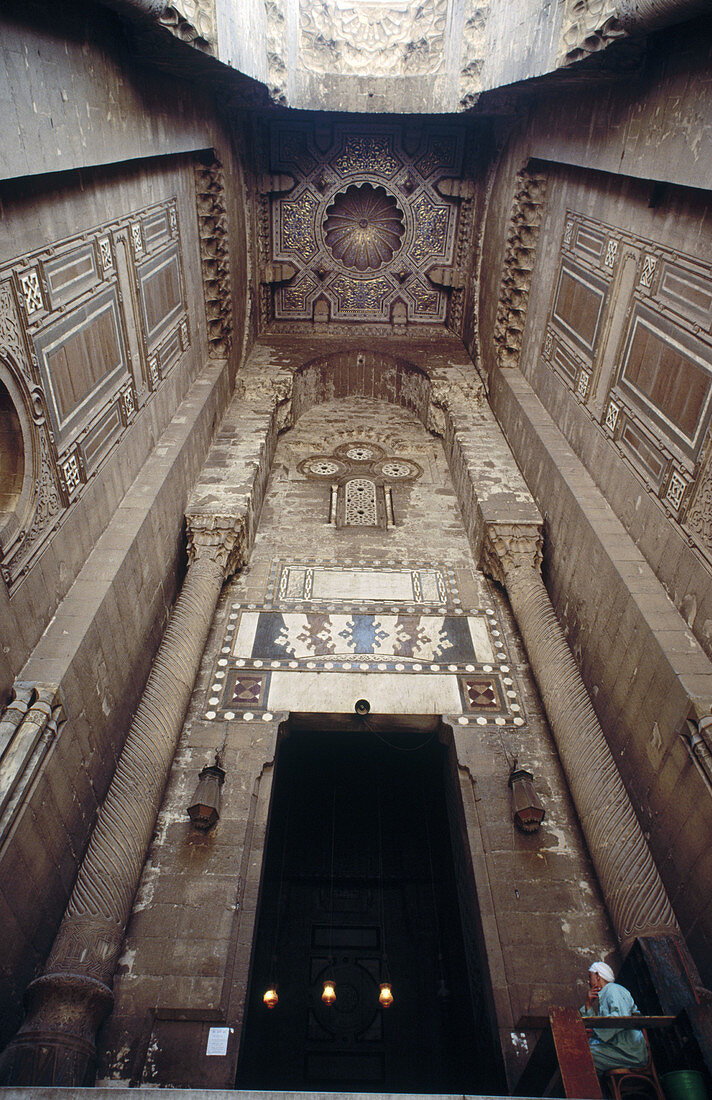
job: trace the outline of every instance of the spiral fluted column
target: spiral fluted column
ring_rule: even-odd
[[[43,974],[30,985],[26,994],[27,1018],[0,1060],[0,1084],[57,1085],[75,1086],[93,1084],[96,1064],[95,1034],[113,1004],[111,984],[129,915],[153,832],[168,775],[223,581],[236,568],[244,545],[243,533],[230,517],[202,516],[189,519],[189,568],[157,654],[89,844],[68,905]]]
[[[616,935],[625,951],[638,936],[681,936],[680,930],[665,889],[578,669],[555,613],[539,570],[541,535],[537,529],[493,524],[487,532],[483,561],[484,569],[505,587],[534,674]]]

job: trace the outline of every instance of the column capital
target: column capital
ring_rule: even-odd
[[[187,549],[189,563],[208,560],[216,563],[222,568],[225,581],[246,563],[247,517],[243,515],[237,516],[225,513],[208,513],[186,512],[187,534]]]
[[[536,522],[504,523],[486,523],[479,567],[494,580],[506,587],[506,577],[511,571],[526,568],[539,573],[542,560],[543,536],[543,524]]]

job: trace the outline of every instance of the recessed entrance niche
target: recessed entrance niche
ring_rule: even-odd
[[[365,728],[358,732],[294,731],[282,742],[278,757],[237,1084],[240,1089],[302,1091],[355,1091],[433,1093],[497,1093],[504,1089],[483,987],[471,988],[468,975],[481,970],[478,960],[466,959],[446,802],[455,795],[447,768],[447,751],[433,732],[372,732]],[[395,1002],[388,1008],[379,1007],[379,983],[389,979]],[[278,987],[279,1004],[269,1010],[261,999],[273,979]],[[322,1002],[324,978],[334,978],[337,1000],[330,1006]],[[466,921],[472,940],[473,914]]]
[[[9,392],[5,385],[0,380],[0,531],[4,527],[11,514],[15,512],[22,493],[25,464],[23,438],[20,420]]]

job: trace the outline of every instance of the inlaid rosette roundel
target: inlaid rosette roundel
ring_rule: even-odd
[[[335,260],[350,270],[362,273],[376,270],[389,263],[400,248],[405,228],[403,214],[394,198],[381,186],[375,187],[368,183],[351,185],[337,195],[326,211],[326,217],[323,225],[325,241]]]
[[[416,463],[403,459],[392,459],[378,463],[377,472],[387,479],[413,479],[419,477],[421,472],[420,468]]]
[[[330,478],[339,477],[347,471],[347,466],[341,461],[332,456],[324,455],[313,455],[299,463],[298,467],[299,471],[308,477],[317,478]]]

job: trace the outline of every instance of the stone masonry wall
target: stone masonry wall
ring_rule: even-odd
[[[112,213],[125,214],[177,194],[189,322],[196,339],[162,384],[148,399],[98,472],[91,477],[67,513],[65,523],[58,529],[21,585],[9,597],[4,585],[0,584],[0,620],[12,642],[7,655],[7,681],[1,685],[5,696],[98,538],[202,366],[205,343],[205,318],[200,267],[193,260],[198,248],[192,163],[184,161],[160,161],[112,171],[97,170],[88,177],[71,176],[60,191],[45,178],[19,187],[12,183],[3,185],[4,233],[0,258],[8,260],[76,232],[80,226],[89,229],[108,220]],[[134,360],[134,370],[138,376],[139,364]]]
[[[198,87],[191,86],[189,94],[180,83],[136,63],[127,31],[117,16],[99,5],[65,3],[59,8],[49,3],[27,5],[20,0],[11,0],[3,6],[3,30],[0,54],[5,92],[0,120],[0,162],[3,179],[116,163],[133,158],[182,153],[206,147],[205,117],[210,103]]]
[[[712,873],[707,840],[712,819],[712,798],[682,739],[688,714],[708,712],[712,698],[710,623],[710,558],[702,516],[708,445],[703,445],[693,466],[665,433],[647,429],[652,451],[670,471],[657,483],[625,441],[636,427],[634,406],[616,422],[620,376],[630,327],[640,313],[703,360],[709,346],[709,326],[679,303],[671,310],[660,295],[667,264],[705,284],[709,251],[709,192],[655,184],[623,175],[626,167],[651,179],[676,179],[681,165],[699,166],[699,147],[684,119],[693,108],[690,87],[676,100],[679,76],[672,52],[655,88],[653,62],[634,110],[623,93],[613,105],[613,93],[593,94],[578,110],[587,140],[564,124],[543,140],[551,116],[543,112],[509,142],[495,174],[484,233],[479,338],[493,406],[546,521],[545,562],[547,585],[642,823],[692,951],[708,983],[712,972],[712,927],[709,920]],[[518,173],[527,165],[546,179],[546,202],[525,296],[519,371],[498,370],[494,337],[498,304],[519,307],[510,294],[501,295],[504,255]],[[563,329],[554,309],[562,264],[605,299],[592,351]],[[688,31],[679,30],[689,48],[688,62],[705,54],[705,39],[694,45]],[[670,126],[650,129],[644,118],[669,117]],[[626,132],[626,153],[612,162],[613,151]],[[615,174],[573,166],[581,164],[615,169]],[[530,153],[545,154],[547,161],[529,161]],[[679,482],[686,495],[671,502]],[[605,129],[597,120],[607,111]],[[685,142],[684,157],[675,142]]]
[[[340,368],[273,447],[261,410],[280,393],[287,424],[290,371],[328,347],[281,341],[256,348],[200,481],[193,508],[227,510],[233,485],[258,484],[271,469],[248,566],[223,591],[130,924],[115,984],[116,1006],[105,1032],[105,1077],[110,1081],[221,1087],[235,1078],[278,729],[293,711],[304,720],[350,722],[356,698],[368,697],[375,715],[442,715],[452,731],[462,826],[475,878],[492,1000],[510,1080],[528,1054],[527,1037],[512,1030],[520,1014],[571,999],[592,950],[610,954],[613,941],[535,689],[504,597],[476,568],[449,468],[454,462],[463,486],[471,476],[482,498],[467,509],[487,508],[487,484],[517,508],[512,461],[489,413],[480,412],[483,440],[467,435],[467,412],[447,447],[461,457],[448,460],[441,440],[424,429],[421,418],[438,421],[434,387],[420,415],[372,395],[374,380],[352,381],[351,395],[333,396]],[[319,475],[320,463],[372,462],[387,481],[389,462],[418,471],[414,480],[390,477],[395,527],[334,526],[329,523],[332,475]],[[541,833],[528,839],[513,828],[507,781],[509,763],[515,755],[535,772],[548,817]],[[219,823],[208,835],[192,831],[185,812],[201,766],[211,761],[220,750],[227,774]],[[440,400],[447,376],[477,382],[456,341],[420,348],[423,369],[441,379]],[[208,1028],[219,1023],[232,1029],[226,1058],[204,1057]],[[363,651],[371,644],[355,636],[372,614],[381,622],[370,660]],[[490,682],[499,702],[488,707],[472,702],[478,676]],[[547,967],[532,951],[532,935],[547,944]],[[465,622],[477,644],[456,641]],[[347,458],[370,447],[371,459]]]
[[[118,437],[82,482],[63,498],[64,511],[23,576],[0,584],[0,699],[5,705],[17,680],[45,687],[62,709],[59,736],[47,735],[26,768],[24,793],[5,804],[0,822],[0,906],[5,934],[0,952],[2,1044],[20,1021],[23,990],[42,966],[56,929],[183,575],[185,503],[230,397],[237,368],[251,338],[248,289],[251,276],[240,130],[223,131],[208,96],[161,73],[134,67],[123,23],[98,5],[64,5],[57,25],[49,5],[7,5],[3,9],[2,57],[12,94],[2,109],[0,256],[4,287],[12,286],[18,310],[24,309],[20,273],[39,253],[45,266],[75,246],[94,256],[96,286],[66,305],[50,303],[58,324],[114,287],[130,390]],[[222,163],[225,191],[215,209],[232,274],[226,290],[233,337],[218,359],[209,359],[194,163],[199,150]],[[178,246],[184,330],[173,320],[171,355],[151,365],[155,347],[142,329],[141,263]],[[31,357],[34,317],[21,314],[24,328],[19,340],[12,315],[2,317],[0,370],[7,381],[20,347]],[[3,791],[12,780],[13,760],[5,758],[0,769]],[[96,238],[101,225],[112,236],[104,252]],[[205,221],[201,225],[204,249],[213,247]],[[162,213],[152,226],[147,209]],[[44,283],[43,301],[48,310],[50,292]]]

